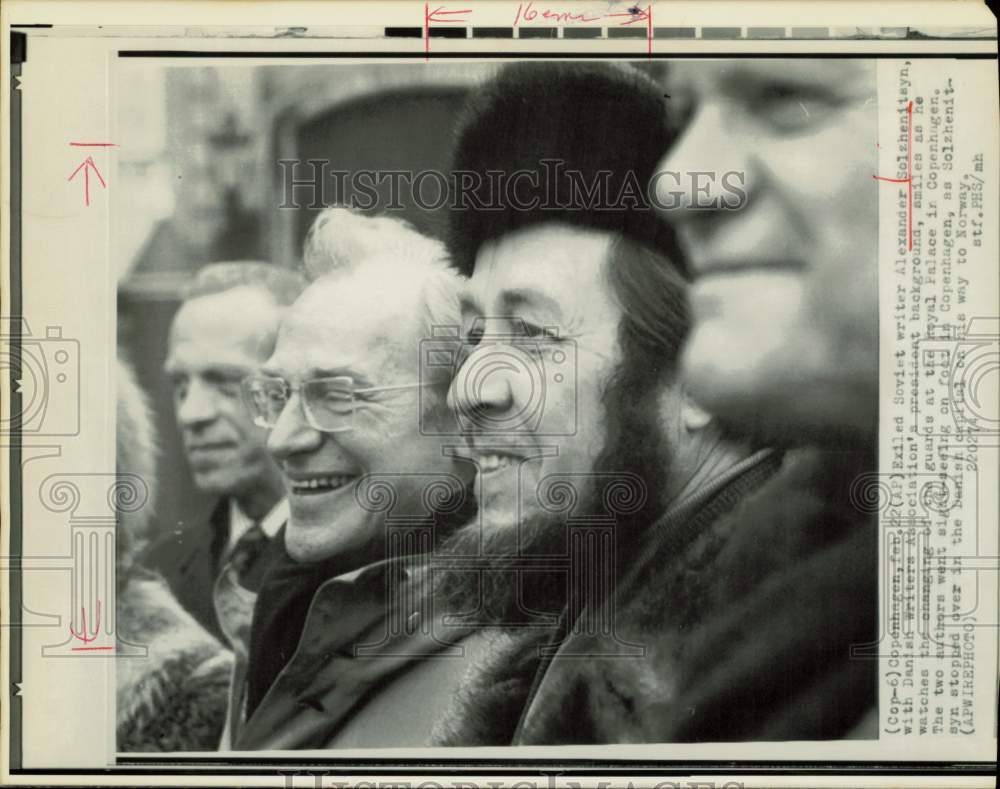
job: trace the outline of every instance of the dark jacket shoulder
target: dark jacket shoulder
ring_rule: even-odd
[[[671,556],[667,540],[616,591],[607,604],[614,607],[616,632],[622,641],[642,647],[642,657],[552,662],[538,686],[517,737],[519,742],[672,742],[805,739],[837,739],[852,731],[875,703],[875,661],[854,658],[851,649],[875,639],[877,603],[877,532],[872,515],[854,508],[849,488],[857,475],[871,468],[871,458],[860,454],[807,451],[788,454],[779,472],[724,516],[713,521],[681,551]]]
[[[221,557],[229,536],[229,504],[227,499],[221,499],[210,513],[204,517],[165,532],[150,544],[140,557],[140,563],[163,576],[178,601],[196,620],[219,640],[224,640],[213,602],[213,589],[219,569]]]

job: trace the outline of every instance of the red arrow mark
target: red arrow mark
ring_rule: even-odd
[[[84,172],[85,188],[85,204],[89,207],[89,172],[92,168],[104,189],[106,184],[99,170],[92,157],[88,156],[73,172],[67,180],[72,181],[82,168]]]
[[[76,632],[70,625],[70,633],[85,644],[88,644],[96,640],[100,628],[101,614],[101,601],[97,600],[97,621],[95,625],[95,631],[93,636],[88,636],[86,621],[86,610],[83,606],[81,609],[82,619],[82,634]]]
[[[431,22],[436,24],[449,23],[465,23],[466,19],[452,18],[447,18],[451,15],[472,13],[472,9],[456,10],[444,10],[443,6],[438,7],[432,11],[429,10],[429,3],[425,3],[425,60],[429,60],[429,27]]]

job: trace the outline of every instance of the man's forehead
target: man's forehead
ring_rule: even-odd
[[[532,294],[561,303],[572,301],[572,295],[580,289],[567,288],[567,276],[574,282],[588,287],[597,286],[612,238],[611,233],[590,231],[562,224],[552,223],[514,232],[483,245],[477,258],[475,269],[465,289],[469,298],[484,303],[492,303],[504,297],[513,297],[516,301]]]
[[[188,363],[209,364],[215,358],[226,364],[247,363],[248,357],[259,362],[270,353],[280,316],[279,310],[266,295],[258,296],[259,301],[249,301],[245,298],[223,299],[227,294],[213,294],[209,296],[198,297],[183,304],[175,317],[170,331],[168,356],[177,363],[185,359]]]
[[[197,338],[186,335],[172,339],[164,367],[169,372],[204,372],[209,370],[238,369],[249,371],[256,368],[269,354],[273,347],[273,343],[266,342],[263,338],[252,339],[247,337],[244,342],[233,342],[217,336]]]
[[[275,352],[266,367],[302,376],[309,371],[335,371],[376,372],[382,369],[405,349],[419,343],[417,300],[413,293],[402,299],[391,295],[397,289],[357,287],[360,283],[349,277],[330,279],[324,278],[312,284],[292,307],[282,323]]]
[[[248,335],[272,332],[276,329],[282,312],[268,292],[256,287],[239,287],[216,293],[196,296],[184,302],[179,308],[172,325],[172,332],[176,335],[224,332],[231,340],[232,335]]]
[[[808,83],[841,87],[846,83],[862,79],[870,79],[870,64],[863,60],[845,59],[751,59],[747,58],[716,61],[678,61],[670,64],[667,81],[670,87],[677,90],[689,90],[699,93],[736,87],[743,84],[765,81]]]
[[[301,334],[314,330],[320,334],[349,334],[363,341],[367,338],[377,339],[379,335],[394,336],[406,330],[412,330],[418,314],[419,301],[418,294],[407,288],[402,288],[391,282],[375,281],[354,275],[343,277],[324,277],[311,284],[291,308],[282,325],[290,333]]]

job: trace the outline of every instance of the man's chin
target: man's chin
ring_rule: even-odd
[[[289,522],[285,537],[285,550],[294,561],[301,563],[309,563],[322,561],[336,554],[339,549],[337,544],[329,541],[329,534],[325,539],[321,529],[304,527]]]
[[[198,490],[206,494],[217,496],[232,496],[239,487],[238,482],[224,469],[202,469],[192,468],[191,475],[194,483]]]
[[[456,549],[461,555],[475,555],[507,562],[519,556],[539,552],[547,552],[543,547],[562,536],[563,524],[553,518],[551,514],[542,512],[539,508],[517,507],[510,502],[497,503],[490,507],[481,507],[475,520],[461,529],[449,542],[449,546]]]
[[[509,533],[512,537],[518,529],[535,520],[542,514],[537,505],[533,506],[525,502],[517,502],[507,493],[492,496],[484,494],[479,503],[479,522],[484,530],[497,535]]]
[[[757,443],[791,447],[816,444],[851,445],[875,430],[877,409],[836,378],[824,381],[818,376],[813,377],[805,365],[792,370],[776,355],[761,360],[750,369],[723,353],[714,358],[706,351],[699,356],[699,345],[692,343],[684,355],[682,373],[687,392],[703,408],[714,416],[730,435]],[[789,359],[795,354],[789,349]]]

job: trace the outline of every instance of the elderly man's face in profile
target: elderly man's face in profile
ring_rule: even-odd
[[[694,396],[717,414],[745,423],[761,423],[765,428],[846,426],[859,432],[874,430],[877,357],[877,195],[876,168],[877,134],[875,65],[869,60],[735,60],[722,62],[681,62],[671,64],[668,105],[684,124],[678,140],[659,165],[662,169],[680,173],[682,184],[690,171],[745,172],[746,203],[737,210],[694,208],[690,202],[720,195],[718,177],[710,195],[686,195],[687,205],[663,212],[678,229],[695,276],[691,297],[695,323],[683,360],[684,378]]]
[[[420,396],[417,389],[419,348],[422,331],[418,303],[411,288],[384,286],[370,276],[356,274],[325,278],[313,283],[293,306],[281,327],[274,354],[261,369],[263,375],[282,378],[295,387],[272,429],[267,445],[283,472],[290,508],[285,547],[296,561],[317,561],[365,546],[382,537],[384,514],[361,504],[366,500],[357,487],[365,475],[390,476],[396,503],[391,514],[423,514],[422,497],[430,475],[449,473],[453,463],[441,450],[440,439],[421,435],[419,406],[434,401],[433,394]],[[368,393],[359,391],[348,408],[339,394],[335,406],[338,412],[350,411],[334,433],[317,429],[305,416],[301,386],[312,379],[350,377],[355,391],[374,387],[401,387]],[[313,399],[313,415],[319,413],[324,404]]]
[[[200,490],[218,495],[244,495],[265,483],[272,484],[276,481],[276,470],[266,448],[266,431],[254,425],[242,399],[240,384],[243,378],[254,372],[272,349],[281,312],[273,300],[262,288],[242,286],[219,293],[196,297],[183,304],[175,317],[170,331],[168,357],[164,369],[172,384],[175,413],[192,476]]]

